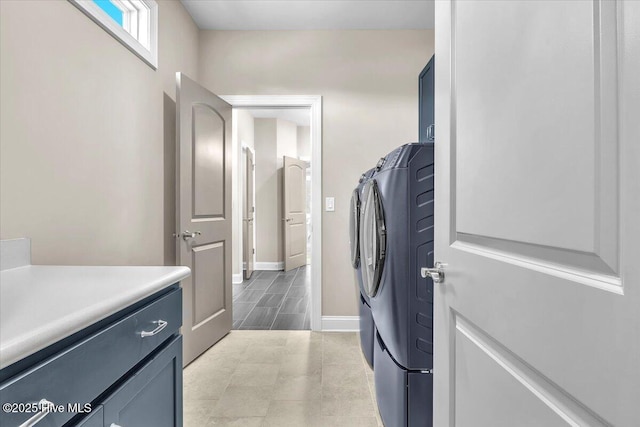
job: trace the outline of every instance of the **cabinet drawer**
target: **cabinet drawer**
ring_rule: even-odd
[[[157,354],[135,373],[121,386],[103,401],[105,426],[117,425],[124,427],[144,426],[163,427],[182,427],[182,337],[178,336],[172,340],[170,344]]]
[[[57,405],[92,402],[100,395],[168,338],[178,332],[182,322],[181,309],[181,289],[177,288],[109,325],[95,334],[91,335],[0,385],[0,403],[10,402],[23,403],[37,402],[44,398]],[[41,422],[43,426],[60,426],[72,418],[76,413],[65,411],[49,413]],[[19,414],[0,412],[0,425],[12,426],[21,424],[33,414]]]

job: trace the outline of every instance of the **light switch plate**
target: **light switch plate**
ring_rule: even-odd
[[[325,210],[329,212],[335,211],[335,201],[334,197],[326,197],[325,202]]]

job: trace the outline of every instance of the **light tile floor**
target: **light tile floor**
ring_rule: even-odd
[[[224,426],[337,427],[382,426],[375,404],[373,373],[362,356],[357,334],[302,331],[239,331],[233,331],[184,370],[184,427]]]

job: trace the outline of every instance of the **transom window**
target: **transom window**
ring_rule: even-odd
[[[157,10],[158,6],[155,0],[68,0],[133,52],[155,69],[157,68]]]

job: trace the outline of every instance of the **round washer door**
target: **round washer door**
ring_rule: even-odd
[[[361,206],[359,190],[355,188],[352,194],[351,202],[350,231],[351,259],[351,261],[353,268],[358,268],[360,261],[359,235],[360,215],[360,208]]]
[[[386,249],[386,231],[382,204],[376,180],[370,180],[364,186],[363,191],[360,226],[361,262],[363,285],[365,291],[369,297],[374,297],[378,290],[384,265]]]

